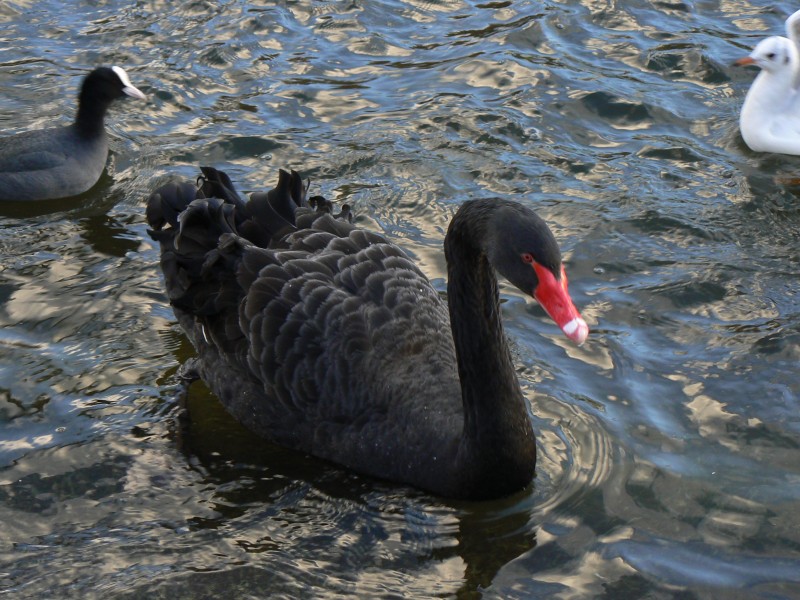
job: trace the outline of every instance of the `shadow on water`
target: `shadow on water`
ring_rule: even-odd
[[[537,545],[535,525],[531,521],[531,515],[524,508],[524,492],[512,497],[492,502],[462,506],[459,521],[459,529],[455,536],[459,544],[452,550],[452,554],[460,557],[464,564],[464,581],[457,593],[458,598],[478,598],[482,596],[481,591],[489,588],[501,569],[515,559],[535,549]],[[435,559],[447,558],[447,553],[441,552],[433,555]]]
[[[135,251],[140,244],[140,240],[132,235],[129,229],[116,218],[104,213],[98,214],[92,214],[81,219],[79,224],[81,229],[80,235],[96,254],[114,257],[122,257],[128,252]]]
[[[56,217],[61,216],[77,217],[105,212],[120,199],[113,191],[114,178],[105,169],[98,182],[88,191],[72,197],[40,201],[12,202],[0,202],[0,217],[23,220],[46,216]]]
[[[440,499],[404,486],[360,476],[327,462],[268,443],[234,421],[202,382],[194,382],[185,397],[186,416],[175,419],[174,440],[190,466],[215,492],[211,500],[216,516],[191,519],[191,527],[197,531],[226,532],[260,565],[273,565],[277,557],[286,562],[282,575],[247,566],[228,572],[211,573],[138,589],[124,598],[169,598],[180,588],[180,597],[192,597],[192,589],[206,597],[231,593],[232,583],[239,594],[257,594],[259,589],[269,589],[271,594],[298,593],[304,584],[313,584],[319,597],[342,592],[371,591],[369,564],[379,562],[383,571],[394,572],[399,579],[423,562],[441,565],[440,580],[430,584],[460,598],[480,598],[506,564],[536,548],[536,531],[531,519],[530,489],[500,500],[476,503]],[[319,569],[292,564],[298,548],[306,547],[321,557]],[[181,343],[180,354],[192,349]]]

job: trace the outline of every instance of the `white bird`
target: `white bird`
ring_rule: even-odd
[[[800,155],[800,10],[786,19],[786,30],[789,37],[773,36],[762,40],[747,57],[737,60],[734,64],[739,66],[752,65],[758,66],[761,70],[748,91],[740,115],[740,129],[745,143],[754,151]]]

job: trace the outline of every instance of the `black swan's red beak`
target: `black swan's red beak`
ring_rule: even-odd
[[[583,344],[587,337],[589,331],[588,326],[574,305],[568,291],[567,278],[562,265],[561,270],[561,276],[558,280],[549,269],[535,262],[533,266],[536,272],[539,282],[533,296],[562,330],[567,337],[579,345]]]

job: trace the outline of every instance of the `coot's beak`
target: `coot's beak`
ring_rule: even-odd
[[[147,96],[133,85],[124,87],[122,91],[129,96],[137,98],[142,100],[146,100]]]
[[[574,305],[568,293],[566,275],[562,265],[560,279],[557,279],[549,269],[535,262],[533,266],[536,272],[539,282],[533,296],[562,330],[567,337],[579,345],[583,344],[587,337],[589,332],[588,326]]]

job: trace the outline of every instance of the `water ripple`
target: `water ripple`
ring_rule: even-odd
[[[485,2],[430,0],[292,3],[199,0],[75,3],[16,0],[0,4],[0,122],[8,132],[70,121],[79,78],[96,63],[121,64],[150,98],[146,104],[119,101],[108,114],[113,163],[97,187],[73,201],[0,207],[0,589],[17,597],[387,596],[424,597],[790,597],[800,594],[796,518],[800,490],[798,405],[800,218],[797,189],[784,181],[797,171],[797,158],[751,153],[738,135],[737,112],[755,72],[729,66],[765,35],[780,34],[790,8],[749,2],[702,6],[684,2]],[[173,177],[193,178],[202,161],[223,167],[244,192],[271,186],[279,167],[300,168],[316,192],[353,206],[360,224],[382,232],[405,247],[442,291],[446,272],[440,244],[451,215],[467,197],[497,196],[526,202],[548,220],[563,249],[572,294],[593,331],[583,348],[571,347],[541,309],[501,283],[505,323],[538,436],[537,478],[525,491],[501,501],[474,504],[451,502],[351,473],[271,446],[240,429],[202,386],[191,389],[189,428],[178,419],[176,368],[193,354],[166,301],[142,212],[151,188]]]

